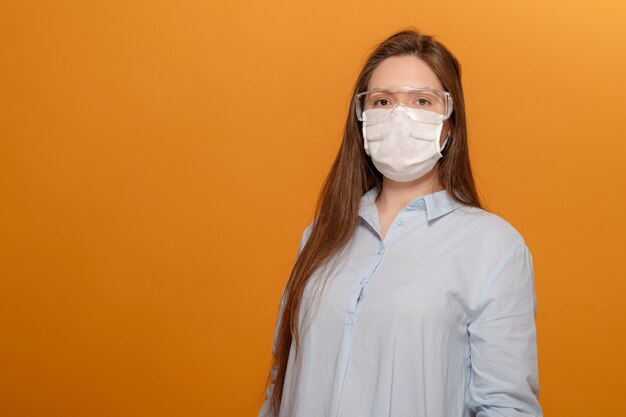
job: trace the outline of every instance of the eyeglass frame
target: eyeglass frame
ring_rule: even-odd
[[[354,98],[355,104],[355,108],[357,115],[357,119],[362,122],[363,122],[361,115],[365,110],[361,111],[360,97],[366,94],[379,91],[394,90],[423,91],[430,92],[443,93],[446,99],[446,103],[447,113],[443,115],[442,119],[436,122],[444,121],[450,118],[453,111],[453,100],[451,95],[448,91],[428,88],[421,88],[410,86],[397,86],[399,87],[379,88],[369,90],[359,93],[355,94]]]

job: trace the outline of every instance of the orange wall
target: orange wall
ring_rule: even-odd
[[[480,190],[490,208],[511,222],[526,238],[535,260],[541,401],[547,416],[619,416],[623,411],[626,328],[625,212],[626,138],[622,124],[626,103],[626,6],[623,1],[385,1],[288,1],[106,0],[41,2],[8,0],[0,8],[0,416],[256,416],[269,366],[272,334],[279,297],[293,261],[302,229],[311,219],[317,192],[337,150],[352,84],[370,47],[397,29],[411,24],[436,35],[461,59],[467,100],[472,157]]]

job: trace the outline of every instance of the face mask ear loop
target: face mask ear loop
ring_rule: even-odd
[[[366,136],[366,122],[364,119],[362,122],[362,132],[364,148],[366,154],[369,155],[370,155],[368,143]]]
[[[448,133],[445,140],[443,144],[440,148],[439,153],[442,153],[446,146],[449,138],[450,138],[450,132],[448,132]]]

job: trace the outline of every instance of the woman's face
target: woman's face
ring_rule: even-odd
[[[414,56],[396,56],[387,58],[380,63],[373,72],[368,84],[367,90],[380,89],[403,86],[410,86],[420,88],[428,88],[440,90],[445,90],[437,76],[429,66],[421,59]],[[440,145],[442,145],[449,131],[449,125],[448,120],[444,121],[440,139]]]

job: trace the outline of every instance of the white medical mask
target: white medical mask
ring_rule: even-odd
[[[442,156],[441,151],[445,146],[448,136],[440,149],[439,141],[444,121],[437,121],[441,116],[436,113],[421,109],[407,108],[404,104],[399,104],[390,109],[371,109],[363,112],[363,132],[365,152],[371,156],[373,164],[385,176],[395,181],[406,182],[418,179],[430,171]]]

